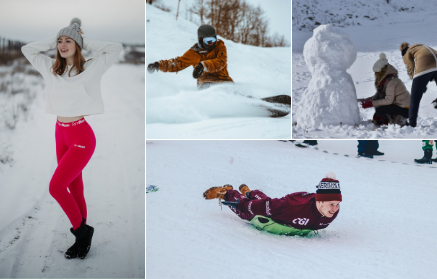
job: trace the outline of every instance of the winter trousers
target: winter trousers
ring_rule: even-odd
[[[262,192],[258,190],[254,190],[250,192],[249,197],[249,198],[240,193],[239,191],[235,190],[228,190],[225,196],[224,197],[225,201],[235,201],[238,199],[241,201],[245,199],[248,200],[253,200],[257,199],[270,198]],[[243,213],[234,208],[230,206],[229,207],[230,209],[242,219],[246,220],[251,221],[255,215],[250,213]]]
[[[419,107],[423,94],[429,81],[433,78],[437,85],[437,71],[433,71],[433,72],[428,73],[414,78],[412,83],[410,103],[409,110],[409,122],[410,126],[415,127],[416,127]]]
[[[379,117],[384,119],[388,119],[388,115],[394,116],[396,115],[400,115],[406,118],[410,117],[409,116],[409,109],[407,108],[403,108],[393,104],[389,105],[382,106],[375,108],[375,115]]]
[[[359,143],[357,147],[358,147],[358,153],[365,152],[363,153],[373,154],[379,148],[379,144],[378,140],[358,140]]]
[[[85,167],[93,154],[95,149],[96,143],[94,132],[84,118],[70,123],[65,123],[57,121],[55,133],[56,141],[56,152],[58,165],[50,182],[49,191],[52,196],[59,204],[69,219],[74,229],[75,230],[81,226],[82,218],[87,219],[87,209],[84,194],[84,188],[82,178],[82,171]]]

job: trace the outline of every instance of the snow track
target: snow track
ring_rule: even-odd
[[[54,140],[55,116],[43,114],[44,92],[39,96],[32,110],[35,116],[31,121],[21,123],[14,134],[14,143],[16,162],[12,167],[6,169],[0,174],[2,191],[6,190],[14,198],[10,200],[2,199],[2,208],[7,208],[9,213],[2,212],[0,236],[0,277],[25,278],[33,277],[56,278],[84,278],[105,277],[109,278],[132,277],[144,277],[145,248],[144,183],[144,136],[145,132],[144,113],[144,66],[136,66],[124,64],[116,64],[108,70],[101,82],[106,114],[85,117],[95,132],[97,143],[95,153],[83,173],[88,211],[88,223],[95,228],[91,250],[84,260],[77,259],[67,260],[63,254],[74,242],[74,237],[69,231],[71,224],[58,204],[48,193],[49,181],[57,165],[55,155]],[[34,140],[27,144],[30,133]],[[27,168],[40,170],[27,173]],[[22,209],[15,211],[17,202]],[[5,188],[12,184],[13,188]]]

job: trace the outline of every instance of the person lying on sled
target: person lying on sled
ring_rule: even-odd
[[[225,200],[222,204],[229,206],[232,211],[242,219],[250,221],[253,225],[254,217],[259,219],[254,221],[262,223],[271,221],[277,224],[301,230],[308,230],[308,232],[314,230],[324,229],[330,225],[337,216],[339,212],[340,203],[342,199],[339,182],[334,173],[330,172],[326,176],[317,186],[317,193],[299,192],[286,195],[285,197],[272,199],[259,190],[250,190],[246,184],[242,184],[239,188],[239,191],[233,189],[231,185],[227,184],[221,187],[213,187],[205,191],[203,195],[205,199],[213,199],[217,198]],[[274,230],[270,232],[276,233]]]
[[[149,64],[147,70],[151,74],[158,70],[164,72],[178,72],[190,66],[194,67],[193,78],[197,79],[197,85],[199,90],[208,88],[212,85],[225,82],[233,82],[227,70],[227,52],[225,44],[222,40],[218,40],[215,29],[210,25],[205,24],[200,26],[198,29],[198,42],[192,46],[189,50],[185,52],[183,56],[167,60],[162,60]]]

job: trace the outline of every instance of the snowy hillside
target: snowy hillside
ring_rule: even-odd
[[[365,98],[371,96],[375,93],[372,66],[378,59],[381,52],[386,53],[388,61],[399,71],[399,77],[410,92],[412,82],[407,73],[399,48],[402,42],[427,44],[433,48],[437,47],[437,31],[434,27],[436,22],[437,2],[421,1],[414,1],[414,10],[410,1],[398,0],[392,0],[389,5],[384,1],[373,0],[369,1],[332,0],[330,1],[322,1],[318,7],[314,7],[314,1],[293,1],[293,17],[299,13],[301,22],[305,4],[310,7],[309,12],[315,20],[323,24],[331,23],[350,36],[358,52],[356,60],[348,71],[354,82],[358,98]],[[437,131],[437,112],[430,103],[437,97],[437,88],[435,84],[429,84],[428,89],[421,102],[419,112],[418,125],[415,129],[390,125],[377,128],[369,121],[373,115],[374,109],[360,109],[361,122],[357,128],[349,125],[321,126],[316,129],[305,129],[305,127],[293,126],[293,138],[433,138]],[[303,52],[303,47],[306,41],[312,36],[312,32],[300,27],[294,17],[293,22],[293,75],[293,112],[300,103],[301,98],[312,77],[304,61]],[[331,13],[343,16],[352,13],[355,17],[337,23],[335,16],[327,16]],[[367,19],[366,15],[376,17],[374,20]],[[355,6],[361,3],[361,7]]]
[[[434,256],[437,244],[433,234],[437,225],[430,216],[437,191],[435,186],[435,164],[418,167],[412,163],[414,158],[422,158],[421,141],[380,141],[380,150],[387,155],[373,159],[356,158],[357,140],[334,141],[319,140],[318,150],[298,148],[289,142],[273,141],[147,141],[147,183],[159,186],[159,191],[147,194],[146,217],[147,244],[147,278],[262,278],[318,278],[322,274],[327,278],[430,278],[434,276]],[[225,206],[221,210],[216,200],[203,200],[202,193],[210,187],[230,183],[236,188],[244,182],[252,189],[261,189],[271,197],[280,197],[293,192],[302,191],[315,192],[315,187],[328,171],[333,171],[340,182],[343,199],[338,217],[327,229],[319,231],[319,236],[299,237],[278,236],[256,230]]]
[[[13,164],[0,164],[0,278],[86,278],[105,277],[109,278],[136,277],[144,278],[145,271],[144,260],[144,228],[145,224],[144,207],[144,151],[144,100],[144,65],[115,64],[104,75],[102,81],[102,90],[105,107],[105,114],[85,117],[96,135],[97,143],[95,153],[83,173],[86,200],[88,205],[88,223],[95,228],[92,247],[90,252],[85,260],[76,259],[66,260],[63,254],[74,242],[74,237],[69,230],[71,225],[58,203],[49,195],[48,188],[51,177],[57,165],[55,151],[55,139],[54,135],[56,119],[54,115],[45,114],[46,92],[40,82],[33,86],[38,90],[33,103],[29,107],[27,120],[18,122],[14,131],[9,134],[8,141],[13,151]],[[32,86],[32,79],[25,80],[27,86]]]
[[[251,139],[262,138],[275,139],[291,137],[291,116],[276,119],[268,117],[268,112],[260,106],[266,102],[247,98],[241,95],[248,95],[258,98],[279,95],[291,95],[291,88],[290,84],[291,68],[290,64],[291,56],[290,48],[262,48],[239,44],[220,38],[226,43],[228,58],[228,71],[236,86],[221,86],[201,91],[197,90],[196,81],[192,76],[192,66],[178,73],[167,73],[159,72],[152,74],[147,74],[146,90],[147,96],[147,139],[207,138]],[[146,18],[146,64],[152,63],[159,60],[174,58],[182,55],[197,42],[197,25],[180,17],[177,22],[172,14],[161,11],[153,6],[147,5]]]

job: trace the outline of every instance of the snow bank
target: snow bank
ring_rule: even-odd
[[[357,53],[354,45],[348,35],[344,33],[338,28],[331,25],[322,25],[314,30],[314,34],[306,43],[304,47],[304,55],[305,61],[312,75],[310,82],[302,97],[296,113],[296,121],[298,126],[313,127],[319,126],[320,124],[329,125],[347,124],[352,125],[358,124],[360,120],[356,93],[352,78],[346,71],[353,63],[357,57]]]

